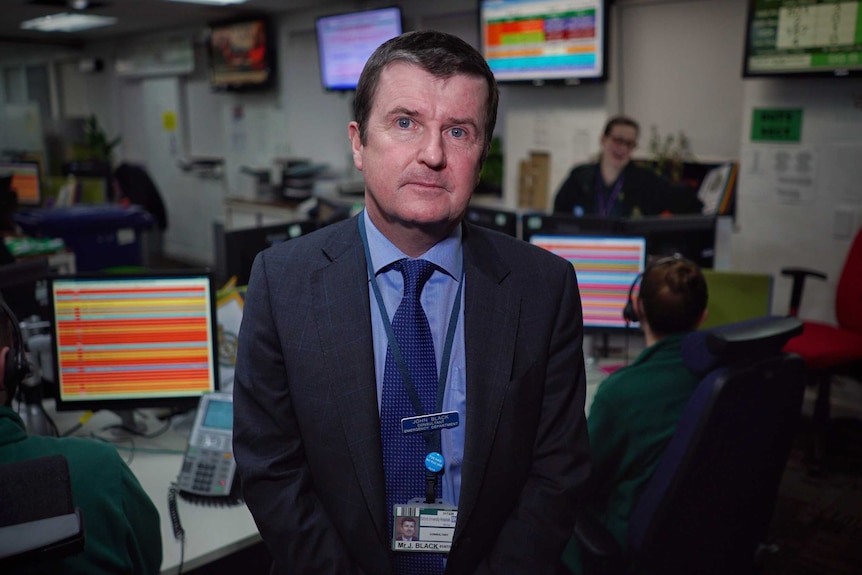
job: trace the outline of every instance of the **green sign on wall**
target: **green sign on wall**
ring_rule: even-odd
[[[792,142],[799,142],[801,138],[802,109],[753,109],[751,141]]]

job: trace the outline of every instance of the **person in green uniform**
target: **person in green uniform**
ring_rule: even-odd
[[[700,378],[686,367],[681,356],[681,342],[686,335],[697,328],[705,318],[708,295],[706,281],[697,265],[679,256],[661,259],[648,266],[641,279],[639,292],[633,303],[647,346],[632,364],[612,374],[600,384],[589,411],[588,426],[593,465],[588,492],[584,499],[585,509],[605,525],[625,550],[629,517],[643,489],[653,473]],[[563,563],[573,573],[583,573],[578,542],[572,537],[562,557]]]
[[[86,540],[84,549],[80,553],[39,565],[38,573],[52,573],[97,575],[120,574],[149,575],[159,573],[162,560],[162,546],[159,513],[128,466],[112,446],[81,438],[59,438],[28,435],[23,421],[10,405],[18,381],[6,381],[6,364],[14,359],[9,354],[9,346],[21,344],[13,340],[10,319],[4,309],[0,311],[0,464],[59,454],[65,456],[69,465],[74,505],[82,510]],[[7,571],[6,575],[34,572],[32,564]],[[38,495],[39,485],[33,485],[34,495]]]

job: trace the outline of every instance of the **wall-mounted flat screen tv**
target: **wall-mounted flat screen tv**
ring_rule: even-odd
[[[838,77],[856,75],[862,75],[862,0],[811,0],[803,2],[798,0],[749,0],[743,71],[743,77],[814,76]]]
[[[276,73],[275,58],[275,39],[268,20],[261,17],[214,24],[210,26],[207,44],[209,55],[209,76],[211,86],[216,90],[248,90],[269,88],[273,85]]]
[[[325,89],[337,91],[354,90],[366,62],[376,48],[386,41],[402,33],[402,18],[400,9],[396,6],[378,9],[332,15],[318,18],[316,24],[320,69],[322,82]]]
[[[498,81],[509,81],[538,83],[551,82],[577,83],[583,80],[604,80],[607,76],[607,8],[605,0],[479,0],[479,17],[481,49]]]

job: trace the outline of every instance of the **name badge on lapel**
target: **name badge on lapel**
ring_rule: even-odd
[[[411,417],[406,417],[401,419],[402,433],[407,434],[427,432],[442,429],[453,428],[459,426],[459,413],[456,411],[450,411]]]

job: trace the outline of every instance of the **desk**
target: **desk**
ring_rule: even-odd
[[[169,484],[176,479],[182,462],[193,414],[177,416],[173,428],[155,438],[134,437],[134,451],[129,440],[117,440],[118,451],[125,461],[131,460],[130,467],[157,508],[160,516],[163,551],[162,574],[176,574],[180,559],[180,543],[174,538],[167,501]],[[178,497],[177,502],[179,516],[186,535],[183,572],[205,565],[261,541],[250,512],[244,504],[230,507],[214,507],[192,504]],[[80,429],[72,436],[87,437],[94,435],[105,438],[111,437],[111,431],[102,431],[104,427],[119,423],[119,417],[112,412],[99,411]],[[49,414],[55,421],[61,433],[73,427],[81,416],[81,412],[55,412],[53,400],[45,400],[44,405]],[[149,433],[159,430],[164,424],[153,417],[147,409],[139,419],[147,423]]]

